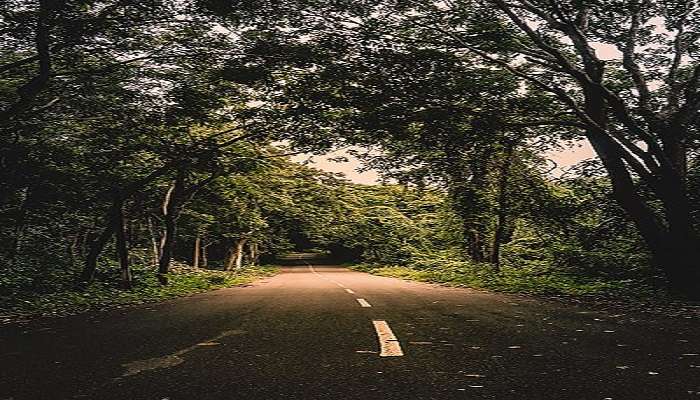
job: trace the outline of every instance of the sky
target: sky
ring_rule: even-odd
[[[351,182],[362,184],[374,184],[378,183],[379,177],[378,173],[372,170],[364,172],[358,172],[357,170],[361,165],[360,161],[345,151],[339,150],[327,154],[322,156],[298,155],[293,157],[293,161],[302,162],[310,159],[312,162],[310,166],[326,171],[343,173]],[[583,141],[563,150],[550,152],[545,156],[557,164],[557,168],[550,173],[554,176],[558,176],[562,174],[566,168],[570,167],[583,160],[595,157],[593,150],[587,142]],[[347,158],[349,162],[339,162],[331,161],[332,158],[340,156]]]

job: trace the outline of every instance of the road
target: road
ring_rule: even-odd
[[[0,327],[0,399],[117,399],[122,400],[241,399],[607,399],[700,400],[700,320],[612,314],[519,296],[495,294],[378,277],[333,266],[301,266],[284,268],[280,274],[245,287],[231,288],[155,304]]]

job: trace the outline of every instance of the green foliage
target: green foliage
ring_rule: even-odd
[[[169,285],[160,285],[153,268],[140,266],[133,269],[136,276],[134,287],[130,289],[118,288],[114,280],[101,280],[83,289],[76,288],[61,280],[52,280],[53,287],[49,290],[45,287],[42,292],[35,289],[14,290],[3,284],[3,292],[0,296],[0,321],[5,318],[13,319],[41,316],[53,316],[73,314],[90,310],[110,308],[161,301],[176,297],[185,296],[210,290],[246,284],[259,278],[276,274],[277,268],[269,266],[253,267],[235,273],[192,268],[184,266],[174,268],[168,275]]]
[[[685,269],[694,271],[699,217],[697,82],[697,11],[672,2],[643,2],[636,9],[626,2],[535,1],[525,7],[506,2],[307,1],[276,2],[208,0],[117,2],[102,0],[65,2],[14,0],[0,4],[0,265],[0,296],[35,293],[58,304],[63,293],[68,304],[92,301],[72,290],[76,276],[100,260],[93,297],[100,298],[121,280],[128,281],[128,261],[134,265],[135,292],[110,292],[117,299],[139,291],[146,298],[229,284],[228,275],[173,275],[169,288],[155,288],[153,270],[142,266],[158,263],[161,238],[172,239],[175,259],[220,268],[239,262],[246,268],[290,250],[321,249],[341,259],[407,266],[440,280],[463,280],[475,286],[565,292],[606,290],[604,284],[630,280],[656,286],[664,280],[650,261],[658,257],[684,251]],[[320,152],[349,145],[367,168],[376,169],[389,184],[366,186],[291,161],[283,152]],[[591,161],[555,180],[544,156],[566,141],[607,137],[595,151],[607,150],[606,166]],[[634,46],[626,61],[596,62],[587,50],[600,44]],[[587,113],[594,93],[601,108],[595,121],[611,121],[592,136]],[[610,160],[618,160],[615,197],[609,180]],[[646,217],[631,216],[632,202],[649,211]],[[684,170],[688,159],[688,177],[668,180]],[[640,232],[637,227],[646,222],[656,227]]]
[[[534,262],[519,266],[505,266],[498,273],[487,265],[481,265],[449,259],[415,260],[407,266],[393,265],[362,264],[354,267],[358,270],[384,276],[434,283],[441,283],[451,285],[513,293],[551,295],[627,297],[632,298],[658,296],[660,293],[647,286],[633,280],[607,280],[575,275],[553,270],[548,265]]]

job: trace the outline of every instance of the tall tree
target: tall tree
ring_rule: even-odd
[[[700,34],[700,9],[695,1],[651,1],[625,0],[601,3],[572,1],[555,2],[494,0],[482,2],[498,11],[513,29],[521,33],[511,48],[510,60],[473,43],[459,32],[458,27],[434,23],[433,28],[453,38],[457,44],[539,88],[553,94],[573,113],[583,126],[585,136],[603,163],[613,186],[615,198],[634,222],[652,253],[655,264],[664,270],[673,288],[681,295],[700,298],[700,242],[691,215],[688,188],[688,155],[698,144],[698,119],[700,108],[700,66],[697,51]],[[660,210],[641,195],[641,185],[649,189],[661,204]],[[605,56],[601,43],[617,51],[617,57]],[[521,54],[524,62],[511,62],[513,53]],[[459,13],[466,11],[460,7],[445,11]]]

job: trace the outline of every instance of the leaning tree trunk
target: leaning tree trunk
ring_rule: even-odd
[[[89,244],[88,251],[82,273],[81,274],[81,280],[86,283],[90,283],[94,281],[97,268],[97,261],[104,248],[111,238],[115,231],[116,227],[116,222],[114,218],[114,213],[113,209],[114,205],[112,206],[107,214],[107,222],[100,235]]]
[[[634,224],[644,241],[652,256],[652,263],[666,275],[671,291],[681,297],[700,300],[700,268],[698,260],[700,256],[698,248],[697,235],[693,230],[684,173],[684,155],[677,155],[674,161],[675,171],[667,169],[660,174],[659,180],[650,185],[659,199],[663,202],[666,220],[664,224],[660,218],[642,198],[616,144],[605,132],[590,127],[585,134],[606,169],[612,185],[614,198]],[[606,101],[594,90],[586,90],[586,112],[599,127],[606,128]]]
[[[160,284],[167,284],[167,278],[165,274],[168,273],[173,254],[177,227],[177,221],[179,205],[184,193],[185,179],[185,174],[183,169],[178,171],[175,181],[169,189],[164,199],[162,206],[164,228],[160,251],[160,258],[158,264],[158,272]]]
[[[93,282],[97,266],[97,259],[114,232],[115,228],[114,218],[112,216],[112,211],[111,209],[106,218],[107,224],[97,239],[90,243],[88,252],[83,270],[81,274],[81,279],[85,282]],[[173,166],[171,165],[166,165],[154,171],[150,174],[142,179],[133,183],[125,188],[121,188],[120,193],[120,200],[124,201],[146,185],[163,175],[169,172]]]

